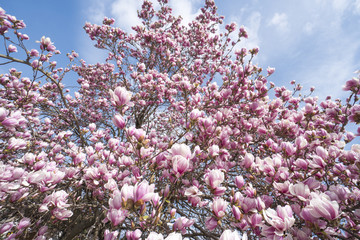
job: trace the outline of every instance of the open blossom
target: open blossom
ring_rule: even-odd
[[[154,196],[154,191],[155,185],[153,184],[149,185],[149,183],[145,180],[139,184],[137,183],[134,187],[134,201],[135,203],[139,202],[139,203],[147,201],[150,201]]]
[[[220,186],[220,185],[224,180],[224,175],[223,171],[222,171],[218,169],[214,169],[216,170],[211,170],[209,173],[205,174],[205,182],[209,185],[214,189]]]
[[[339,204],[335,201],[331,201],[329,196],[327,194],[323,193],[319,194],[315,192],[313,192],[312,194],[311,192],[311,197],[310,204],[305,207],[302,212],[302,217],[306,220],[310,221],[314,218],[318,218],[322,217],[328,220],[332,220],[336,219],[339,215]],[[307,216],[309,216],[310,219],[307,219]],[[311,216],[308,215],[310,214]]]
[[[120,107],[126,105],[130,107],[131,107],[134,105],[131,101],[132,93],[128,91],[123,87],[116,87],[114,91],[110,90],[109,91],[111,98],[111,102],[114,106],[118,106]]]
[[[118,231],[110,232],[107,228],[104,232],[104,240],[116,240],[118,236],[119,232]]]
[[[72,211],[65,209],[71,205],[67,203],[68,194],[63,190],[58,191],[52,193],[52,194],[47,196],[43,201],[43,204],[39,207],[39,212],[45,212],[50,210],[49,207],[53,208],[52,213],[55,217],[61,220],[65,220],[73,215]]]
[[[185,173],[189,168],[190,167],[190,163],[189,159],[186,158],[180,155],[176,155],[172,157],[173,169],[174,172],[177,177],[179,177]]]
[[[149,236],[145,239],[148,240],[162,240],[164,239],[162,234],[154,232],[150,232]]]
[[[212,210],[216,217],[221,218],[225,216],[226,215],[227,205],[228,207],[228,202],[221,198],[217,198],[219,197],[215,198],[211,205]]]
[[[221,235],[219,239],[220,240],[240,240],[240,236],[238,232],[236,231],[232,231],[229,229],[228,229],[224,231]]]
[[[181,218],[178,218],[175,222],[173,226],[173,230],[176,231],[181,231],[182,234],[184,234],[186,233],[186,229],[184,228],[190,227],[194,222],[194,220],[190,220],[190,219],[183,217],[179,217]]]
[[[123,184],[125,185],[121,188],[120,196],[121,194],[121,200],[122,198],[125,202],[129,199],[134,199],[134,186],[131,186],[127,184]],[[116,196],[115,194],[117,193],[114,193],[114,196]]]
[[[125,220],[127,214],[126,210],[118,209],[120,210],[114,209],[110,209],[107,215],[107,219],[109,219],[112,223],[115,227],[116,226]]]
[[[308,186],[303,183],[298,183],[296,184],[290,184],[290,186],[288,187],[290,194],[291,194],[296,197],[297,197],[302,201],[306,201],[308,197],[310,194],[310,190]]]
[[[8,149],[10,150],[14,150],[25,149],[27,144],[27,142],[25,140],[17,138],[12,137],[12,138],[9,139],[8,144]]]
[[[174,233],[171,233],[168,235],[169,236],[164,239],[166,240],[182,240],[182,235],[179,233],[173,232]]]
[[[190,187],[185,190],[185,191],[184,195],[190,197],[194,197],[202,195],[202,192],[197,188],[199,187],[193,186]]]
[[[141,230],[137,229],[134,231],[127,231],[126,236],[127,240],[136,240],[140,239],[140,238],[142,234]]]
[[[295,218],[293,217],[293,213],[291,207],[289,205],[282,207],[283,206],[278,206],[276,210],[270,208],[265,210],[264,213],[264,217],[265,221],[275,228],[274,233],[279,236],[283,236],[283,232],[289,229],[290,229],[295,222]]]
[[[175,143],[171,148],[171,152],[173,156],[179,155],[184,157],[188,159],[191,158],[191,152],[190,147],[185,144],[179,144]]]
[[[51,41],[49,37],[47,37],[43,36],[40,41],[40,48],[43,50],[52,51],[52,52],[56,50],[56,48]]]

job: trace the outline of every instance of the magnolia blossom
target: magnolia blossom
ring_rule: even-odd
[[[55,51],[56,48],[51,41],[49,37],[47,37],[43,36],[40,41],[40,48],[43,50],[51,51]]]
[[[184,234],[186,233],[186,229],[184,228],[190,227],[194,222],[194,220],[191,220],[184,217],[181,217],[177,219],[176,220],[173,226],[173,230],[176,231],[181,231],[182,234]]]
[[[125,122],[122,116],[118,114],[116,114],[113,118],[112,120],[115,126],[121,129],[123,129],[125,126]]]
[[[205,182],[213,188],[213,189],[218,187],[224,180],[224,175],[223,171],[222,171],[218,169],[214,169],[216,170],[211,170],[209,173],[205,174]]]
[[[224,231],[221,235],[219,239],[220,240],[240,240],[240,236],[238,232],[236,231],[232,231],[228,229]]]
[[[109,219],[112,223],[115,227],[116,226],[125,220],[127,214],[126,210],[118,209],[120,210],[115,209],[111,209],[108,213],[107,215],[107,219]]]
[[[12,52],[17,52],[17,50],[16,46],[10,44],[8,47],[8,51],[11,53]]]
[[[190,147],[185,144],[177,144],[177,143],[172,146],[170,152],[171,150],[172,155],[174,156],[178,155],[183,156],[183,157],[188,159],[191,158],[191,152]]]
[[[107,228],[104,232],[104,240],[116,240],[118,236],[119,232],[118,231],[110,232]]]
[[[134,201],[135,203],[149,201],[153,198],[154,194],[155,185],[153,184],[149,185],[148,181],[145,180],[140,183],[141,184],[137,183],[134,187]]]
[[[289,189],[290,194],[291,194],[296,197],[305,202],[310,194],[310,190],[308,186],[303,183],[298,183],[296,184],[290,184]]]
[[[278,206],[276,210],[270,208],[264,211],[264,217],[265,221],[275,228],[274,233],[279,236],[283,236],[283,232],[289,229],[295,222],[295,218],[293,217],[293,213],[291,207],[289,205],[282,207],[283,206]]]
[[[140,238],[142,234],[141,230],[137,229],[134,231],[127,231],[126,236],[128,240],[136,240],[140,239]]]
[[[173,168],[174,174],[175,172],[176,177],[180,177],[182,175],[188,170],[190,166],[190,160],[180,155],[174,155],[176,156],[172,157]]]
[[[164,239],[162,234],[153,232],[150,232],[149,236],[145,239],[148,240],[162,240]]]
[[[331,201],[329,197],[329,196],[324,193],[319,194],[315,192],[311,193],[311,199],[309,205],[308,205],[303,209],[302,213],[302,217],[310,221],[314,218],[316,219],[322,217],[328,220],[332,220],[336,219],[339,215],[339,204],[335,201]],[[310,214],[311,216],[308,215]]]
[[[221,198],[216,197],[213,201],[211,205],[212,210],[216,217],[221,218],[225,216],[226,215],[226,211],[228,204],[228,202]]]
[[[121,189],[120,196],[121,194],[121,200],[122,198],[125,202],[129,199],[134,199],[134,186],[129,186],[128,184],[124,184],[124,185]]]
[[[111,97],[111,101],[114,106],[122,106],[126,105],[130,107],[132,107],[134,104],[131,102],[130,102],[132,95],[132,93],[128,91],[123,87],[116,87],[114,91],[110,90],[109,91]]]
[[[174,233],[171,233],[168,235],[169,236],[164,239],[166,240],[182,240],[182,235],[179,233],[173,232]]]
[[[28,227],[31,223],[31,219],[29,218],[24,218],[22,219],[21,219],[17,226],[18,229],[23,229]]]
[[[207,217],[205,223],[206,228],[211,231],[215,229],[216,228],[218,224],[218,220],[216,218],[212,217]]]

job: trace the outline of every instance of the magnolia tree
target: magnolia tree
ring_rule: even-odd
[[[5,47],[0,54],[1,64],[7,66],[25,67],[32,73],[25,76],[17,69],[11,68],[0,76],[0,239],[146,239],[150,240],[167,239],[360,239],[360,145],[350,143],[360,132],[348,132],[347,124],[360,122],[360,85],[358,77],[347,81],[344,88],[349,94],[345,102],[332,101],[330,97],[320,103],[317,97],[300,95],[301,86],[294,83],[292,91],[269,83],[266,78],[275,70],[269,67],[266,71],[251,62],[259,49],[238,49],[237,44],[248,35],[243,27],[237,28],[234,23],[225,26],[221,34],[223,17],[218,16],[213,0],[207,0],[196,19],[187,25],[182,24],[181,17],[173,16],[166,0],[160,0],[157,7],[145,0],[138,14],[141,24],[133,27],[133,33],[127,33],[114,25],[114,19],[105,18],[101,26],[87,23],[84,28],[97,47],[108,52],[105,62],[92,65],[78,58],[77,52],[68,53],[69,65],[63,68],[57,66],[54,56],[60,53],[47,36],[38,41],[39,49],[28,49],[23,43],[30,38],[23,31],[26,25],[0,8],[0,31]],[[63,83],[70,71],[77,74],[78,89],[70,91]]]

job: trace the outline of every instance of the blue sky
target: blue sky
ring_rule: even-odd
[[[278,85],[284,85],[289,86],[288,82],[295,80],[303,85],[306,90],[312,86],[316,87],[315,95],[323,99],[328,95],[338,98],[342,98],[347,95],[341,90],[345,81],[355,76],[354,72],[360,68],[360,0],[219,0],[215,0],[220,14],[225,16],[225,23],[235,21],[239,26],[244,25],[249,34],[249,39],[241,44],[247,47],[259,46],[260,50],[259,57],[253,61],[265,69],[269,66],[276,68],[276,72],[268,79]],[[92,63],[102,59],[102,52],[94,48],[82,28],[86,21],[99,24],[104,16],[115,18],[119,27],[129,30],[131,25],[137,23],[136,12],[142,1],[134,0],[64,0],[60,1],[38,0],[34,1],[24,0],[0,0],[0,5],[8,13],[24,20],[27,25],[25,32],[31,37],[27,45],[31,47],[37,46],[35,42],[44,35],[51,38],[57,48],[64,54],[73,50],[79,53],[87,62]],[[185,21],[189,21],[195,16],[202,4],[203,0],[169,0],[176,14],[182,15]]]

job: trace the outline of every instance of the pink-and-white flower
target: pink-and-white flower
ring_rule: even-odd
[[[221,218],[225,216],[226,215],[227,205],[228,207],[228,202],[221,198],[217,197],[212,201],[211,208],[216,217]]]
[[[213,189],[214,189],[220,186],[220,185],[224,180],[225,179],[224,172],[218,169],[213,169],[215,170],[211,170],[209,173],[205,174],[205,182]]]
[[[273,227],[275,228],[274,233],[278,236],[283,236],[284,232],[285,231],[291,228],[294,223],[295,223],[295,219],[293,215],[293,211],[289,205],[287,205],[283,207],[278,205],[276,210],[270,208],[265,210],[263,214],[265,221]]]
[[[123,87],[116,87],[114,91],[110,90],[109,91],[111,98],[111,102],[114,106],[118,106],[120,107],[126,105],[130,107],[131,107],[134,105],[131,101],[132,93],[128,91]]]

